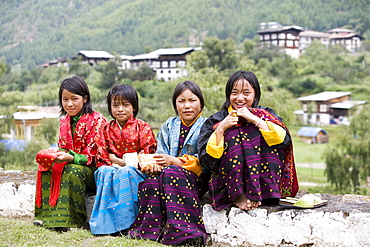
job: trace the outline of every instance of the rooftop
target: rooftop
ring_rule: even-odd
[[[298,131],[298,135],[301,136],[307,136],[312,137],[316,136],[319,132],[321,132],[326,135],[327,135],[327,132],[321,128],[319,127],[303,127]]]
[[[114,58],[114,55],[111,54],[105,51],[101,51],[87,50],[81,50],[77,53],[86,56],[84,57],[93,58]]]
[[[202,48],[194,47],[189,47],[185,48],[164,48],[158,49],[154,51],[149,53],[149,54],[164,55],[173,55],[184,54],[190,51],[196,50],[200,50]]]
[[[331,105],[331,108],[342,109],[349,109],[353,107],[358,105],[362,105],[368,103],[365,101],[345,101],[341,102],[335,103]]]
[[[314,31],[308,30],[304,31],[303,31],[298,34],[302,37],[316,37],[325,38],[329,38],[329,34],[327,33]]]
[[[351,94],[351,92],[338,92],[326,91],[320,93],[302,97],[298,98],[298,100],[303,101],[327,101],[333,99],[342,97],[347,96]]]

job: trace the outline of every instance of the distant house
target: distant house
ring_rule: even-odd
[[[340,28],[331,29],[327,33],[308,30],[304,30],[301,26],[292,25],[284,26],[277,22],[263,22],[259,24],[259,29],[257,32],[260,36],[260,45],[269,47],[274,46],[284,48],[286,53],[292,57],[297,58],[303,53],[305,48],[306,48],[314,41],[318,41],[327,47],[331,45],[341,45],[351,52],[356,51],[361,47],[361,42],[364,38],[352,30]]]
[[[67,58],[63,57],[62,58],[58,58],[41,65],[41,67],[45,68],[50,67],[59,67],[63,66],[64,67],[68,67]]]
[[[303,53],[304,51],[312,42],[317,41],[326,46],[327,47],[329,47],[329,38],[330,34],[322,32],[311,31],[307,30],[308,31],[304,31],[300,32],[299,37],[299,47],[300,53]]]
[[[284,48],[286,53],[291,56],[297,58],[299,57],[299,35],[303,30],[303,28],[299,26],[284,26],[277,22],[260,22],[260,28],[257,32],[260,36],[260,44],[268,47],[275,46],[279,47]]]
[[[158,67],[157,62],[159,56],[155,54],[147,53],[149,54],[142,54],[133,56],[121,55],[122,63],[121,69],[134,69],[136,70],[141,67],[144,66],[154,69]]]
[[[187,48],[164,48],[156,50],[147,54],[142,54],[134,56],[127,56],[125,55],[121,56],[122,60],[122,69],[137,69],[142,66],[147,66],[153,69],[156,73],[156,78],[159,80],[170,81],[174,79],[182,77],[186,77],[188,73],[186,69],[186,56],[190,54],[194,51],[202,49],[199,47],[189,47]]]
[[[327,132],[321,128],[317,127],[303,127],[298,131],[298,135],[301,141],[306,143],[309,144],[322,143],[326,143],[329,141],[329,137]]]
[[[345,47],[348,50],[352,52],[357,51],[361,46],[361,42],[364,38],[360,35],[356,33],[352,30],[340,28],[336,28],[328,31],[330,35],[330,45],[341,45]]]
[[[18,139],[22,140],[29,141],[33,139],[36,133],[38,128],[41,124],[41,121],[46,118],[59,118],[60,114],[59,113],[59,107],[46,107],[42,108],[34,106],[18,106],[18,112],[14,113],[13,115],[15,123],[15,131],[11,129],[11,139]]]
[[[322,125],[328,125],[334,123],[339,123],[344,117],[348,117],[349,113],[348,110],[356,106],[361,108],[367,101],[351,101],[350,96],[351,92],[336,92],[326,91],[320,93],[302,97],[297,99],[302,102],[302,110],[294,112],[296,114],[301,115],[303,123],[309,124]],[[336,119],[339,122],[335,122]]]
[[[77,56],[81,57],[83,61],[87,62],[88,63],[92,66],[96,65],[97,64],[102,61],[108,61],[115,58],[115,56],[105,51],[84,50],[80,50],[77,54]]]

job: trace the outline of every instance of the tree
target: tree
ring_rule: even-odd
[[[0,76],[1,76],[10,72],[10,66],[2,61],[0,61]]]
[[[42,125],[37,133],[36,131],[36,139],[39,140],[45,140],[49,145],[56,144],[57,142],[59,126],[59,119],[43,119],[42,124]]]
[[[235,51],[236,49],[235,42],[229,38],[225,40],[221,40],[214,38],[206,38],[204,41],[203,48],[208,58],[210,68],[211,67],[217,67],[220,72],[226,69],[233,69],[237,67],[238,62]]]
[[[203,50],[198,50],[200,51],[195,51],[190,54],[186,56],[186,58],[187,64],[186,62],[187,69],[190,73],[193,70],[198,71],[204,68],[206,68],[208,67],[209,59],[205,51]]]
[[[338,135],[338,141],[327,149],[325,156],[326,168],[325,172],[327,176],[328,181],[343,193],[359,193],[361,189],[365,187],[366,181],[370,175],[370,135],[369,131],[370,125],[370,106],[366,106],[361,112],[360,114],[354,116],[349,127],[345,127],[340,135]]]
[[[97,70],[102,73],[102,79],[100,83],[99,84],[99,88],[105,89],[109,89],[113,87],[117,81],[118,70],[117,65],[114,61],[108,61],[107,63],[101,62],[98,66]]]
[[[249,55],[253,53],[254,49],[254,48],[256,45],[254,41],[252,40],[246,39],[248,40],[246,40],[243,42],[244,54]]]

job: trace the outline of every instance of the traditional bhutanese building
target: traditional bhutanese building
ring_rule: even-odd
[[[331,35],[330,34],[322,32],[307,30],[308,31],[304,31],[300,32],[299,37],[299,48],[301,55],[304,51],[304,49],[308,47],[312,42],[317,41],[322,44],[326,46],[328,49],[330,41],[329,36]]]
[[[352,52],[359,50],[361,46],[361,42],[364,38],[360,35],[354,32],[353,30],[340,28],[336,28],[328,31],[330,35],[330,45],[341,45],[345,47],[348,50]]]
[[[298,58],[300,54],[299,49],[299,35],[303,30],[303,28],[299,26],[284,26],[277,22],[264,22],[260,24],[260,28],[257,32],[260,36],[260,45],[269,47],[274,46],[283,48],[287,54],[295,58]]]
[[[147,66],[151,68],[155,71],[157,80],[171,81],[177,78],[189,76],[186,67],[186,56],[190,54],[194,51],[202,49],[199,47],[188,47],[186,48],[162,48],[146,54],[142,54],[134,56],[127,56],[125,55],[121,56],[122,60],[122,69],[137,69],[142,66]]]

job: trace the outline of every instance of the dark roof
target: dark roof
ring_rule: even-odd
[[[301,136],[305,136],[312,137],[317,136],[318,133],[321,132],[326,135],[327,135],[327,132],[321,128],[317,127],[303,127],[298,131],[298,135]]]

